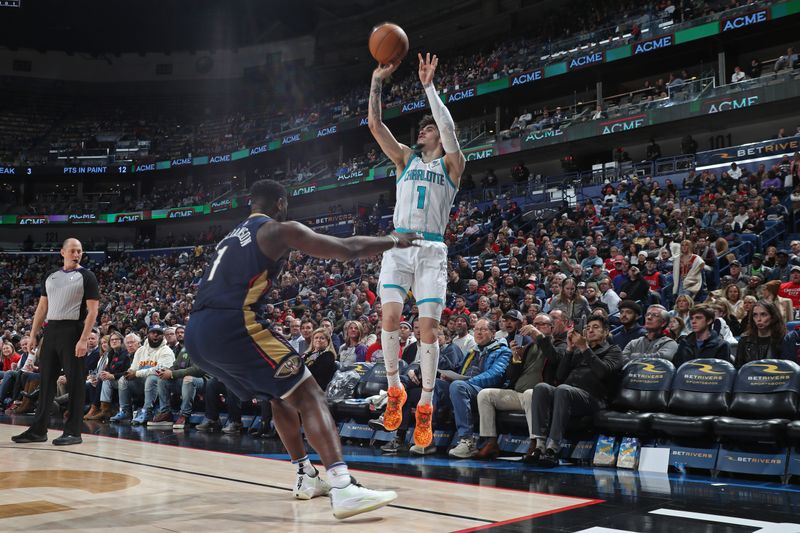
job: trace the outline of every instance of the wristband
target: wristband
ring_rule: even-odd
[[[399,243],[399,238],[392,234],[389,234],[388,236],[393,242],[393,247],[397,247],[397,246]]]

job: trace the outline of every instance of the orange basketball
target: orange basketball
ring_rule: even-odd
[[[387,22],[374,27],[369,38],[369,49],[371,54],[379,63],[384,65],[396,62],[402,60],[408,52],[409,46],[408,37],[402,28],[395,24]]]

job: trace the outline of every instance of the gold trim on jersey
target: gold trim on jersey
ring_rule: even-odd
[[[249,290],[247,291],[243,306],[244,323],[247,333],[262,352],[264,356],[274,363],[278,364],[288,355],[293,351],[273,335],[272,332],[257,321],[255,312],[250,309],[251,305],[257,302],[269,285],[268,272],[265,271],[255,279]]]

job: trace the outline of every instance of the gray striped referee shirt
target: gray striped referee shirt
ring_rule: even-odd
[[[43,288],[43,296],[48,297],[47,321],[56,320],[67,320],[84,321],[88,313],[86,300],[99,300],[99,287],[95,275],[90,271],[82,267],[68,271],[60,269],[52,273],[46,278]]]

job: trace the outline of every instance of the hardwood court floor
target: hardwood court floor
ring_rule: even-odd
[[[34,530],[39,531],[74,529],[82,531],[264,531],[348,531],[371,532],[452,531],[476,528],[502,522],[593,504],[593,500],[360,471],[353,473],[364,486],[396,490],[400,496],[394,505],[341,522],[333,518],[327,497],[304,502],[294,500],[290,494],[294,480],[291,467],[284,461],[88,435],[84,435],[83,445],[56,448],[50,442],[24,445],[4,444],[0,460],[0,531]],[[7,443],[21,428],[0,424],[0,442]],[[59,435],[51,430],[50,439]]]
[[[507,460],[483,461],[450,459],[444,451],[430,457],[386,456],[364,443],[345,444],[345,458],[357,479],[370,487],[396,489],[400,495],[395,505],[345,521],[334,520],[326,497],[306,502],[293,501],[290,492],[294,477],[284,449],[277,439],[255,439],[247,435],[206,434],[195,430],[147,429],[141,426],[84,423],[84,444],[60,449],[50,444],[12,445],[10,436],[22,431],[32,418],[0,416],[0,531],[212,531],[223,533],[230,531],[349,531],[390,533],[408,531],[470,531],[475,529],[521,533],[800,533],[800,477],[787,486],[765,477],[721,476],[714,480],[701,471],[690,474],[648,474],[615,469],[568,466],[545,470]],[[60,434],[61,420],[51,419],[50,440]]]

